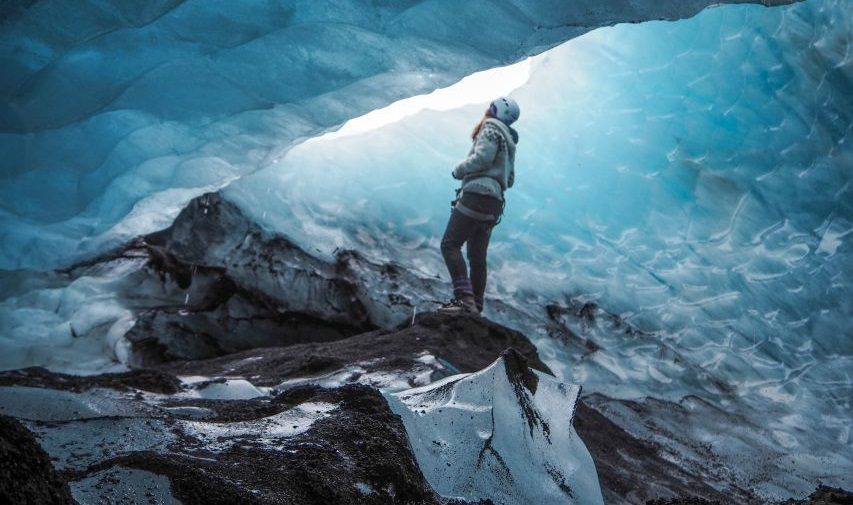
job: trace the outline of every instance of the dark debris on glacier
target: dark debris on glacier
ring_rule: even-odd
[[[159,368],[86,377],[57,374],[39,368],[0,373],[0,413],[12,411],[39,439],[78,499],[129,499],[162,493],[155,476],[168,478],[170,498],[184,504],[219,503],[451,503],[432,492],[418,468],[399,417],[391,412],[383,396],[374,388],[357,382],[381,374],[406,377],[406,371],[428,365],[433,380],[453,372],[481,370],[507,347],[520,348],[517,376],[527,377],[527,364],[548,372],[530,343],[519,333],[486,320],[425,313],[395,329],[373,331],[336,341],[254,349],[213,359],[164,363]],[[721,503],[759,503],[744,489],[719,490],[703,481],[702,468],[678,465],[659,443],[634,437],[600,411],[603,402],[612,401],[594,394],[580,400],[574,424],[593,457],[607,503],[642,503],[654,497],[699,496]],[[261,388],[285,384],[253,399],[237,392],[231,399],[206,399],[186,378],[190,373],[221,381],[244,377]],[[92,405],[91,397],[104,398],[114,406],[94,405],[94,412],[81,412],[74,402],[44,415],[34,404],[51,397],[35,396],[36,391],[77,397],[80,405]],[[321,383],[328,372],[368,362],[364,372]],[[283,419],[293,420],[292,433],[279,432],[278,423]],[[109,438],[102,430],[122,430],[127,437]]]
[[[48,505],[62,505],[74,503],[67,483],[54,469],[47,454],[42,450],[34,436],[22,424],[12,417],[0,414],[0,499],[9,504],[36,503]]]

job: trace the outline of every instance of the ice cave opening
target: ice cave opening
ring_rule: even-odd
[[[506,215],[492,245],[490,296],[533,311],[557,300],[568,305],[595,302],[640,332],[634,340],[604,330],[595,337],[609,352],[569,359],[547,334],[537,343],[562,376],[624,398],[644,394],[680,398],[687,388],[706,394],[755,398],[769,409],[811,411],[814,406],[835,425],[843,426],[850,395],[851,262],[846,238],[851,231],[851,100],[850,19],[842,2],[818,1],[773,10],[754,5],[710,8],[690,20],[604,27],[574,39],[533,59],[528,80],[511,94],[525,107],[519,127],[519,183],[509,197]],[[437,247],[454,183],[446,174],[465,148],[467,132],[489,99],[443,112],[425,110],[380,128],[327,141],[322,136],[294,147],[276,164],[231,184],[223,193],[262,224],[328,255],[341,248],[367,251],[374,257],[402,262],[426,276],[443,271]],[[844,427],[826,443],[850,442]]]
[[[192,29],[180,23],[183,5],[157,23],[139,19],[135,30],[116,30],[88,44],[63,40],[14,46],[30,55],[31,70],[0,78],[0,91],[14,98],[1,108],[0,261],[0,369],[37,365],[78,373],[123,369],[132,351],[125,335],[136,325],[141,307],[152,308],[168,297],[155,290],[129,296],[127,264],[78,273],[58,269],[100,256],[143,234],[166,228],[193,198],[211,190],[238,208],[263,234],[282,235],[323,261],[334,262],[340,251],[356,251],[372,262],[400,264],[417,283],[392,289],[425,311],[447,280],[438,246],[455,185],[449,174],[454,162],[467,151],[468,133],[493,95],[510,94],[521,104],[516,182],[490,249],[489,318],[525,332],[558,378],[608,398],[673,402],[695,415],[667,428],[701,442],[714,443],[727,465],[770,448],[790,454],[757,491],[775,499],[807,491],[812,476],[846,487],[853,486],[851,416],[853,345],[853,171],[853,15],[847,0],[808,0],[786,6],[732,5],[709,8],[689,19],[603,26],[533,56],[515,54],[502,66],[459,81],[453,67],[467,75],[495,65],[489,47],[467,54],[465,44],[413,50],[405,22],[398,27],[400,62],[380,54],[386,38],[351,26],[289,31],[266,31],[279,15],[323,16],[272,11],[233,41],[223,32],[197,44],[212,60],[187,59],[179,72],[172,65],[197,49],[175,44],[114,63],[115,79],[84,90],[72,104],[53,96],[86,82],[85,73],[103,66],[99,51],[115,54],[129,38],[181,40]],[[300,47],[326,75],[320,85],[281,69],[308,63],[292,55],[249,87],[236,78],[267,59],[270,41]],[[360,59],[329,62],[325,44],[361,43]],[[240,258],[215,248],[198,254],[212,265],[234,268]],[[248,267],[240,274],[256,290],[270,294],[276,287]],[[759,422],[765,430],[725,429],[734,415]],[[363,279],[374,292],[392,291],[368,272]],[[614,408],[612,415],[630,420],[637,412]],[[5,31],[7,45],[21,35]],[[50,60],[60,50],[70,57]]]

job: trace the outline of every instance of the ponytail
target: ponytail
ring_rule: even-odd
[[[471,137],[472,141],[475,140],[477,136],[481,130],[486,120],[492,117],[487,111],[476,125],[471,133]]]

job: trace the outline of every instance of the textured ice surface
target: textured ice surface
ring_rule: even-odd
[[[126,468],[118,466],[97,472],[86,478],[70,483],[72,495],[80,505],[98,505],[106,503],[124,505],[147,503],[161,505],[182,505],[171,493],[171,484],[167,477],[142,470]]]
[[[99,389],[78,393],[30,387],[0,387],[0,414],[36,421],[62,421],[76,419],[92,419],[104,417],[128,417],[144,415],[149,412],[138,403],[126,400],[126,394],[104,389]]]
[[[197,398],[215,400],[243,400],[267,396],[267,393],[259,389],[248,381],[244,379],[226,379],[203,384],[189,392],[186,396],[193,398]]]
[[[684,22],[618,26],[593,32],[558,48],[537,63],[527,84],[513,95],[522,103],[517,183],[491,248],[490,315],[527,332],[560,378],[615,397],[704,398],[734,419],[743,414],[770,431],[749,434],[807,463],[819,456],[834,458],[824,481],[851,487],[851,315],[851,165],[851,14],[847,0],[809,0],[791,7],[769,9],[747,6],[715,8]],[[0,267],[61,265],[108,242],[161,227],[192,196],[266,166],[264,170],[231,186],[225,193],[272,231],[285,232],[307,248],[353,247],[371,258],[394,258],[425,276],[444,273],[437,247],[453,185],[449,168],[467,149],[466,135],[484,106],[418,114],[396,125],[331,142],[315,140],[288,151],[295,142],[396,98],[447,83],[470,71],[513,60],[595,25],[695,11],[700,2],[652,2],[660,11],[583,3],[584,16],[560,18],[559,1],[516,6],[529,18],[499,9],[511,38],[527,33],[524,44],[455,30],[477,18],[480,3],[451,4],[455,19],[442,19],[437,2],[422,2],[407,10],[325,9],[315,2],[301,3],[279,27],[275,11],[261,16],[233,5],[227,22],[199,2],[151,4],[148,10],[103,10],[102,4],[41,1],[8,17],[2,31],[2,133],[0,137]],[[73,280],[28,272],[4,272],[0,289],[1,367],[48,363],[66,370],[102,370],[127,357],[122,335],[134,321],[114,292],[136,265],[129,259]],[[744,461],[754,445],[708,435],[708,442]],[[766,492],[781,499],[801,487],[784,481],[792,471],[769,476]],[[570,352],[559,341],[580,336],[585,352]],[[156,293],[140,289],[138,304],[155,303]],[[233,29],[205,30],[211,19]],[[363,55],[341,67],[347,51]],[[282,86],[285,71],[294,85]],[[545,305],[555,304],[548,321]]]
[[[521,328],[536,341],[543,358],[563,379],[616,398],[650,396],[675,400],[694,393],[736,414],[759,412],[770,431],[754,434],[792,454],[836,457],[826,480],[851,486],[853,442],[850,437],[853,285],[850,233],[853,228],[852,142],[853,76],[851,10],[842,0],[812,0],[772,10],[754,6],[716,7],[686,21],[622,25],[589,33],[549,52],[514,96],[522,105],[516,186],[508,195],[507,214],[495,233],[490,251],[492,318]],[[395,259],[424,274],[445,272],[437,249],[454,185],[448,172],[467,147],[466,135],[484,106],[439,113],[427,111],[382,129],[325,142],[321,137],[292,149],[278,164],[231,185],[225,192],[264,225],[321,249],[354,248],[373,257]],[[583,338],[589,347],[569,353],[556,337]],[[506,305],[528,314],[530,323],[504,317]],[[554,304],[553,321],[543,324],[546,304]],[[789,492],[802,492],[800,484],[790,481]]]
[[[449,371],[447,367],[430,354],[424,354],[416,360],[420,363],[409,370],[398,370],[392,371],[378,370],[368,371],[370,362],[358,363],[314,377],[304,377],[289,379],[276,386],[276,392],[281,392],[294,387],[308,385],[314,385],[325,388],[334,388],[353,383],[368,385],[384,391],[396,391],[426,385],[437,378],[449,375]]]
[[[0,268],[59,266],[122,239],[164,227],[188,200],[271,163],[296,142],[392,101],[448,84],[472,72],[523,58],[598,26],[619,22],[689,16],[713,1],[705,0],[615,0],[577,3],[560,1],[456,2],[451,0],[366,2],[360,0],[276,2],[256,2],[156,0],[145,4],[95,1],[43,0],[3,4],[0,38],[0,212]],[[469,29],[487,20],[501,30]]]
[[[438,493],[447,497],[460,497],[472,500],[488,498],[500,505],[524,503],[593,505],[603,503],[595,466],[589,453],[571,425],[580,387],[557,382],[551,376],[526,369],[524,374],[513,368],[512,357],[499,359],[480,372],[453,376],[423,387],[392,394],[388,398],[393,411],[401,416],[420,467],[426,478]]]
[[[26,425],[37,437],[42,448],[51,456],[57,469],[62,470],[67,469],[82,470],[103,460],[135,452],[148,451],[163,452],[176,438],[167,422],[161,419],[137,418],[117,418],[104,417],[100,418],[49,424],[30,422]]]
[[[49,363],[54,366],[74,373],[84,373],[98,371],[120,371],[124,366],[113,366],[118,362],[127,362],[127,347],[123,336],[133,324],[133,313],[119,298],[120,285],[125,285],[127,276],[141,267],[142,263],[130,261],[100,266],[75,278],[66,274],[53,275],[34,272],[0,271],[0,346],[4,350],[0,355],[0,369],[20,368]],[[152,293],[151,302],[158,298]],[[80,339],[81,335],[89,337]]]
[[[200,440],[206,450],[217,451],[222,451],[241,443],[262,446],[268,448],[277,449],[281,448],[281,440],[307,431],[315,421],[329,416],[330,412],[337,408],[335,404],[307,402],[283,412],[264,418],[241,422],[227,423],[221,423],[202,421],[182,421],[178,423],[181,430],[185,433]]]
[[[744,405],[738,405],[736,416],[731,415],[732,405],[720,406],[697,396],[687,396],[676,402],[667,402],[650,398],[628,401],[615,400],[594,394],[584,397],[584,403],[602,413],[637,438],[659,444],[661,454],[680,468],[694,470],[701,469],[703,483],[719,490],[737,488],[750,490],[758,496],[771,497],[790,496],[805,497],[813,491],[815,483],[830,479],[847,488],[850,484],[849,476],[843,474],[851,465],[849,452],[807,452],[790,443],[794,440],[790,428],[780,431],[779,426],[785,423],[796,423],[798,435],[826,429],[824,425],[809,425],[807,418],[790,416],[786,419],[773,420],[774,413],[757,412]],[[837,422],[824,418],[820,420],[833,428],[838,428]],[[772,503],[767,498],[763,502]]]

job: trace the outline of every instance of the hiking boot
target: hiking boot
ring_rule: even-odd
[[[438,312],[445,314],[464,314],[479,315],[480,313],[473,301],[467,301],[454,298],[448,303],[442,305],[438,308]]]

